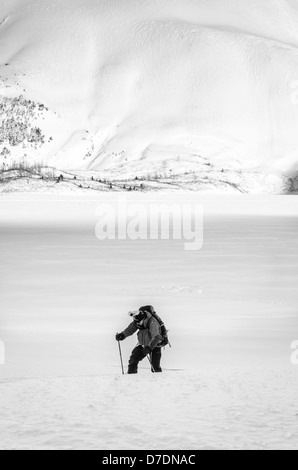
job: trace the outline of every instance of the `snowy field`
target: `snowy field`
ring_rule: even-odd
[[[5,344],[6,364],[0,366],[0,449],[298,449],[298,367],[291,364],[291,343],[298,338],[298,237],[298,200],[296,196],[225,196],[175,195],[176,202],[196,201],[205,204],[204,245],[201,251],[186,252],[181,241],[99,241],[95,235],[95,209],[102,202],[117,202],[117,194],[94,196],[1,195],[0,202],[0,255],[1,259],[0,340]],[[164,351],[163,362],[164,372],[160,375],[151,374],[147,362],[143,363],[138,376],[122,376],[115,334],[129,324],[128,311],[148,303],[153,304],[170,330],[171,348]],[[125,366],[136,339],[131,338],[122,344]],[[173,196],[154,194],[149,201],[173,202]],[[149,195],[138,195],[138,200],[148,205]]]

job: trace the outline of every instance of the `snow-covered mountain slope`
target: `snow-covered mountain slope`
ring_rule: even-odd
[[[198,168],[196,163],[199,155],[224,168],[241,169],[256,169],[264,173],[272,172],[295,173],[298,169],[298,145],[297,141],[298,109],[298,0],[162,0],[20,0],[2,0],[0,4],[0,98],[2,126],[6,131],[0,132],[0,163],[6,163],[15,158],[39,159],[63,169],[109,169],[131,174],[160,169],[177,169],[177,159],[193,162],[192,169]],[[18,143],[12,143],[16,125],[5,111],[15,97],[24,103],[32,102],[41,113],[33,119],[28,118]],[[38,145],[27,140],[38,128],[44,139]],[[17,113],[14,119],[19,122]]]

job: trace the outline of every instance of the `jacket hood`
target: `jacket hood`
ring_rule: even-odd
[[[149,322],[152,317],[152,314],[148,312],[147,314],[146,312],[146,318],[144,319],[144,323],[142,324],[134,323],[137,325],[142,327],[139,329],[146,329],[148,326]]]

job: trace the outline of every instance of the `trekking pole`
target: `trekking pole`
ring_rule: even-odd
[[[152,363],[151,359],[149,355],[147,355],[148,360],[151,366],[151,369],[154,374],[155,372],[155,370]]]
[[[118,345],[119,349],[120,359],[122,371],[122,375],[125,375],[124,370],[123,364],[122,353],[121,348],[120,341],[118,341]]]

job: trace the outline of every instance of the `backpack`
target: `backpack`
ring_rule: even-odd
[[[157,314],[152,306],[145,306],[138,309],[142,312],[147,313],[149,312],[152,316],[159,323],[162,339],[160,343],[159,342],[158,347],[164,347],[169,344],[170,345],[168,337],[168,331],[165,326],[164,322],[162,320]]]

